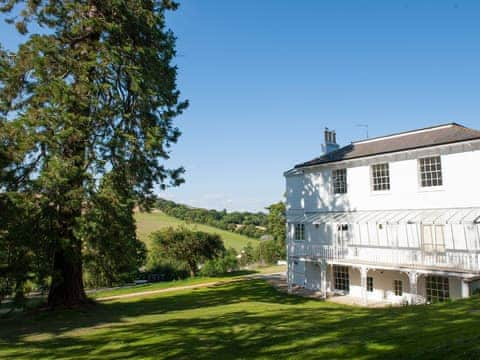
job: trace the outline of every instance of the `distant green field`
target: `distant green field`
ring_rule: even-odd
[[[258,244],[258,240],[253,238],[212,227],[207,225],[197,224],[188,224],[181,220],[168,216],[161,212],[157,211],[150,213],[136,213],[137,231],[139,238],[146,243],[147,247],[150,245],[150,240],[149,235],[155,231],[167,227],[176,227],[182,225],[202,231],[210,233],[215,233],[221,236],[225,244],[226,249],[231,247],[239,251],[250,242],[254,248]]]

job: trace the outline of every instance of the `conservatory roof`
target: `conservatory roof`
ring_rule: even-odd
[[[323,212],[307,213],[305,215],[288,217],[288,221],[292,223],[310,223],[314,224],[335,223],[361,223],[394,224],[480,224],[480,208],[442,208],[444,209],[394,210],[368,211]]]

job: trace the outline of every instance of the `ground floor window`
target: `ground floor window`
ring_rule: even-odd
[[[333,265],[334,279],[334,281],[335,289],[340,290],[349,291],[349,274],[348,267],[344,266]]]
[[[394,280],[394,291],[396,296],[402,296],[403,294],[403,285],[401,280]]]
[[[449,299],[449,284],[448,277],[434,276],[428,276],[426,279],[426,293],[428,302],[442,302]]]
[[[373,278],[371,277],[367,277],[367,291],[369,292],[373,292]]]

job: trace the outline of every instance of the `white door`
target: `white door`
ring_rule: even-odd
[[[293,283],[300,286],[305,286],[305,262],[303,261],[294,261],[293,264],[292,268],[293,276]]]

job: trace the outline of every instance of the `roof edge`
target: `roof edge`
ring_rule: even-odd
[[[433,130],[440,128],[452,126],[456,126],[468,129],[466,126],[453,122],[449,122],[451,123],[445,123],[431,126],[417,129],[400,132],[365,139],[356,141],[353,141],[352,144],[356,144],[365,143],[373,141],[376,141],[389,138],[394,137],[412,134],[420,132],[428,131]]]
[[[333,163],[338,163],[344,161],[354,160],[364,158],[387,154],[398,153],[414,150],[447,145],[457,143],[480,140],[480,135],[477,137],[458,141],[453,141],[436,144],[432,144],[421,146],[415,146],[410,148],[406,148],[399,150],[386,151],[373,154],[361,155],[354,157],[346,159],[332,160],[328,160],[320,162],[321,163],[306,164],[307,162],[295,165],[293,169],[309,168],[310,167]],[[347,145],[335,151],[337,151],[352,145]]]

